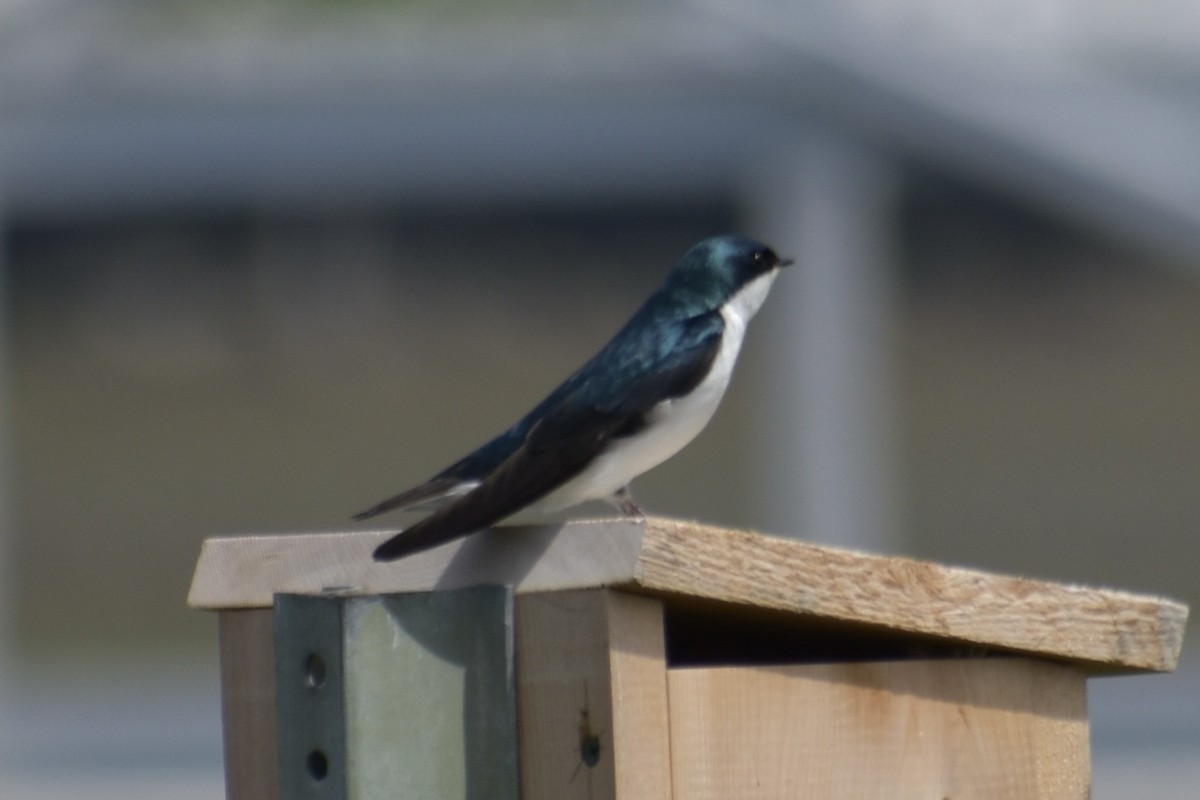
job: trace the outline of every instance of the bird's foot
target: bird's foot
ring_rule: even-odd
[[[622,515],[638,521],[644,521],[646,517],[645,513],[634,500],[627,485],[617,490],[612,496],[612,500],[622,514]]]

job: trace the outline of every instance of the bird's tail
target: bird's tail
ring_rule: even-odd
[[[435,524],[424,524],[433,517],[421,521],[393,536],[377,547],[373,553],[373,560],[381,562],[389,562],[436,547],[467,535],[471,530],[451,527]]]

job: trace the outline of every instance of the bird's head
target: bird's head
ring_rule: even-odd
[[[747,292],[764,297],[771,281],[780,269],[793,263],[791,259],[782,259],[769,247],[751,238],[738,235],[725,235],[704,240],[688,250],[672,271],[667,282],[667,290],[673,294],[701,303],[708,308],[717,308]],[[757,310],[758,299],[750,313]]]

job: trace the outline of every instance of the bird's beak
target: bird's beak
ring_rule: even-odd
[[[783,258],[778,261],[777,266],[780,267],[784,267],[789,266],[795,263],[794,259],[788,258]]]

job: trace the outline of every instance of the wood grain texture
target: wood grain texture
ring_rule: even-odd
[[[649,521],[639,561],[638,586],[649,589],[930,636],[985,648],[998,648],[1078,662],[1098,671],[1171,670],[1178,660],[1188,607],[1156,597],[1000,575],[903,558],[869,555],[751,533],[658,519]]]
[[[528,594],[517,597],[517,664],[522,800],[671,800],[667,688],[662,606],[658,600],[605,590]]]
[[[273,626],[274,616],[271,608],[257,609],[223,610],[218,616],[225,776],[227,800],[276,800],[280,797],[278,748],[276,718],[276,693]]]
[[[908,559],[863,554],[753,533],[652,517],[641,524],[621,521],[574,522],[556,526],[495,529],[389,565],[372,562],[369,554],[390,532],[373,532],[209,539],[203,548],[188,601],[194,606],[213,609],[268,606],[274,592],[386,593],[502,582],[524,592],[607,586],[664,596],[667,602],[696,597],[734,606],[774,610],[802,619],[853,626],[868,638],[872,631],[909,634],[973,648],[999,649],[1073,662],[1097,673],[1173,670],[1179,655],[1188,608],[1158,597],[1005,576]]]
[[[669,672],[674,800],[775,800],[782,797],[843,798],[891,800],[968,797],[983,800],[1083,800],[1091,795],[1085,674],[1075,668],[1022,659],[974,659],[776,667],[678,669]]]

